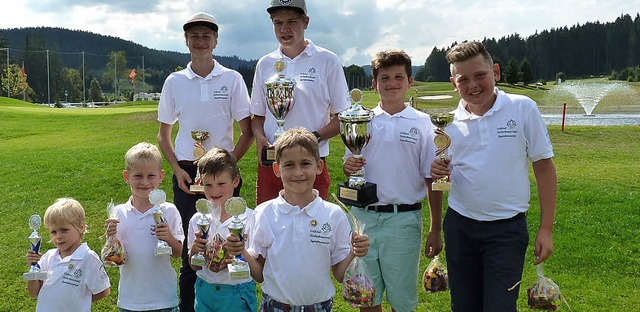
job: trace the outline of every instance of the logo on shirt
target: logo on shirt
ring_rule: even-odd
[[[400,131],[400,142],[413,144],[416,145],[419,137],[419,132],[417,128],[416,127],[412,127],[409,131]]]
[[[300,73],[300,81],[303,82],[303,81],[308,82],[314,82],[316,79],[316,72],[315,68],[311,67],[307,72]]]
[[[66,284],[71,286],[78,287],[81,283],[82,276],[83,274],[82,270],[79,268],[74,271],[68,270],[70,271],[64,272],[64,273],[62,277],[62,284]]]
[[[229,92],[227,87],[228,86],[224,85],[220,88],[220,90],[215,91],[214,89],[213,94],[213,99],[216,100],[228,100],[229,96]]]
[[[322,225],[320,229],[314,228],[310,229],[309,233],[310,237],[310,242],[314,244],[317,244],[326,245],[330,244],[331,238],[331,233],[332,229],[330,224],[327,222]]]
[[[506,126],[497,128],[497,134],[498,138],[514,138],[516,137],[518,132],[516,120],[510,119],[506,124]]]

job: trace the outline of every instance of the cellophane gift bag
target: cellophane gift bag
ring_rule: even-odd
[[[210,238],[206,245],[205,252],[205,256],[206,264],[210,271],[215,272],[219,272],[227,267],[227,260],[229,257],[225,246],[226,240],[219,232],[221,225],[220,219],[221,209],[220,204],[214,204],[211,213],[212,217]]]
[[[371,307],[375,305],[374,301],[376,292],[374,283],[364,261],[361,257],[355,257],[351,262],[346,270],[342,284],[342,297],[354,308]],[[360,235],[362,235],[364,228],[364,223],[359,226],[356,226],[356,231]]]
[[[425,291],[428,293],[443,291],[448,290],[448,275],[447,270],[444,264],[440,261],[438,256],[435,256],[425,270],[423,274],[423,280],[422,280]]]
[[[534,284],[527,290],[528,298],[528,304],[531,309],[545,310],[550,311],[555,311],[559,309],[562,302],[566,302],[565,303],[571,312],[571,308],[563,297],[557,284],[549,278],[544,276],[543,267],[540,263],[536,268],[538,278]]]
[[[113,267],[121,265],[125,263],[126,259],[126,251],[120,238],[117,234],[112,236],[107,236],[105,245],[102,249],[101,254],[101,258],[103,262],[106,267]],[[117,218],[116,213],[114,206],[113,200],[111,200],[107,206],[107,211],[109,219],[113,219]]]

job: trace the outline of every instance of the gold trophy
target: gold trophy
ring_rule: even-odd
[[[210,133],[206,131],[191,131],[192,138],[196,141],[194,144],[194,151],[193,153],[197,161],[206,154],[206,149],[203,142],[210,138]],[[199,170],[197,171],[194,183],[190,187],[190,191],[197,193],[204,193],[204,188],[202,184],[202,179]]]
[[[212,203],[206,199],[202,198],[197,200],[195,206],[197,211],[201,213],[201,215],[198,221],[195,222],[202,234],[201,238],[206,239],[208,238],[209,231],[211,226],[211,222],[207,215],[211,213],[212,208]],[[201,251],[191,256],[191,264],[195,266],[205,267],[206,263],[206,260],[203,252]]]
[[[353,89],[350,93],[352,101],[354,102],[350,108],[338,114],[338,118],[340,121],[340,133],[344,144],[352,153],[354,158],[362,158],[361,154],[363,149],[368,143],[371,137],[371,121],[375,114],[370,110],[360,105],[362,97],[362,91],[358,89]],[[374,203],[378,202],[377,191],[377,185],[366,181],[364,177],[364,167],[357,172],[350,175],[348,182],[343,182],[338,185],[338,199],[345,204],[360,207],[364,207]]]
[[[226,200],[224,208],[226,212],[234,217],[228,227],[229,231],[234,235],[240,238],[240,240],[244,240],[244,225],[239,217],[239,216],[245,212],[247,205],[246,201],[240,197],[233,197]],[[235,256],[232,261],[232,263],[228,266],[229,272],[229,277],[232,279],[241,279],[248,278],[250,269],[248,263],[243,260],[240,256]]]
[[[286,78],[284,72],[286,65],[284,61],[280,60],[275,62],[274,67],[277,74],[265,81],[267,107],[276,120],[278,127],[274,134],[274,139],[272,143],[274,144],[277,140],[284,132],[284,120],[294,105],[294,92],[296,84],[294,79]],[[263,166],[271,166],[275,161],[275,148],[272,146],[263,150],[261,160]]]
[[[449,135],[443,130],[453,122],[454,117],[454,113],[434,113],[429,115],[432,122],[437,128],[435,131],[436,135],[434,139],[434,143],[437,148],[435,155],[441,159],[445,159],[445,154],[447,149],[451,144],[451,139]],[[450,184],[449,177],[443,177],[432,182],[432,191],[448,191],[450,188]]]
[[[41,227],[42,222],[40,216],[36,214],[37,215],[32,215],[29,219],[29,227],[33,230],[31,234],[28,238],[32,249],[36,254],[39,254],[42,238],[36,231]],[[38,263],[34,261],[31,265],[29,272],[23,273],[23,280],[26,281],[41,280],[43,281],[47,279],[48,275],[48,271],[42,271]]]
[[[149,198],[151,203],[154,205],[153,215],[156,225],[167,222],[164,218],[164,212],[161,205],[166,201],[166,193],[159,189],[151,191]],[[164,255],[172,255],[172,249],[165,240],[158,239],[157,245],[154,251],[156,257]]]

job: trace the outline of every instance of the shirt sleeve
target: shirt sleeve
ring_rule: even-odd
[[[251,104],[247,88],[245,83],[240,74],[234,71],[235,78],[231,96],[231,108],[232,116],[237,122],[245,118],[250,116],[251,112]]]
[[[255,221],[252,228],[252,232],[247,251],[255,258],[259,255],[267,259],[267,252],[268,248],[272,245],[275,238],[268,219],[263,212],[265,211],[261,211],[254,213]]]
[[[552,146],[547,127],[535,103],[533,103],[527,114],[524,128],[525,134],[525,138],[527,142],[527,155],[530,161],[533,162],[543,159],[551,158],[554,155]]]
[[[262,76],[262,60],[257,63],[252,85],[251,102],[251,113],[258,116],[266,116],[266,107],[264,83]]]
[[[164,82],[158,107],[158,121],[167,124],[173,125],[178,119],[178,117],[175,111],[175,102],[173,94],[172,74]]]
[[[430,119],[427,115],[424,130],[424,140],[420,151],[419,164],[420,175],[425,178],[431,178],[430,171],[431,165],[435,157],[435,151],[436,149],[434,141],[435,134],[434,131],[435,127],[430,120]]]
[[[335,56],[331,69],[328,71],[327,84],[329,92],[330,104],[332,113],[338,113],[351,107],[348,87],[342,66],[338,57]]]
[[[185,237],[182,224],[181,218],[179,212],[176,207],[176,206],[170,203],[164,203],[167,204],[165,211],[165,215],[173,236],[180,241],[184,241]]]
[[[351,226],[349,222],[345,213],[338,209],[335,213],[337,214],[337,223],[335,235],[334,240],[334,244],[331,249],[331,266],[332,266],[342,261],[348,257],[351,247]]]
[[[93,294],[97,294],[111,287],[109,278],[105,270],[104,266],[100,260],[97,254],[91,249],[86,255],[85,261],[90,261],[90,269],[86,277],[86,283],[87,287],[91,292]]]
[[[192,217],[189,222],[188,234],[187,235],[187,247],[190,252],[190,250],[192,245],[195,240],[195,233],[199,231],[199,230],[196,224],[197,220],[200,218],[201,214],[202,213],[196,212]]]

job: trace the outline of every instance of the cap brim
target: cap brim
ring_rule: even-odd
[[[207,27],[211,29],[215,32],[218,32],[218,25],[215,24],[210,22],[202,21],[194,21],[192,22],[191,22],[184,24],[183,29],[185,31],[196,26],[203,26]]]

